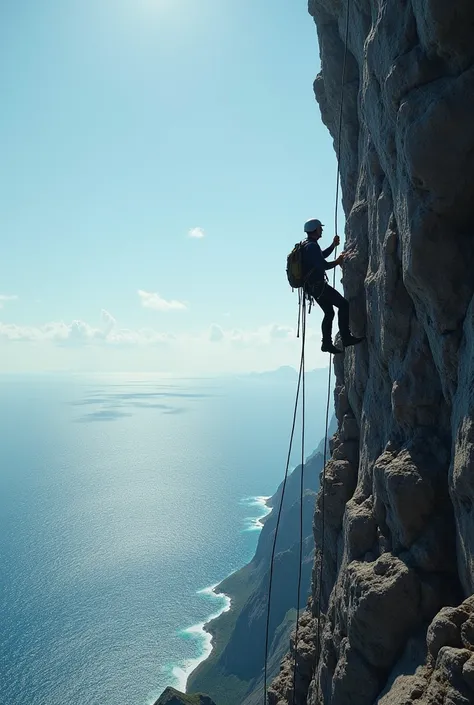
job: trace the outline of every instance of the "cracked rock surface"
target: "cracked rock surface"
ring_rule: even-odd
[[[270,705],[456,705],[474,704],[474,364],[474,4],[473,0],[310,0],[309,10],[317,25],[322,69],[313,86],[323,120],[337,145],[347,6],[350,10],[341,134],[341,179],[347,224],[343,284],[351,309],[351,326],[355,335],[365,335],[367,341],[334,360],[336,378],[335,399],[339,426],[326,469],[324,501],[318,497],[314,522],[315,545],[321,547],[324,518],[324,552],[316,551],[311,598],[302,619],[298,644],[292,646],[270,691]],[[293,698],[293,658],[297,663],[296,691]]]

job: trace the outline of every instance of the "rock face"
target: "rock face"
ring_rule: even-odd
[[[318,497],[314,526],[316,545],[320,547],[324,519],[325,533],[324,556],[318,550],[313,573],[312,597],[296,651],[298,675],[294,700],[292,690],[293,647],[271,689],[270,705],[396,705],[467,705],[474,702],[474,578],[474,3],[470,0],[310,0],[309,8],[318,29],[322,71],[313,84],[323,120],[337,144],[346,20],[349,2],[349,37],[347,47],[341,143],[341,179],[346,219],[346,260],[343,283],[350,306],[353,332],[368,339],[335,361],[338,428],[326,472],[324,514],[322,496]]]

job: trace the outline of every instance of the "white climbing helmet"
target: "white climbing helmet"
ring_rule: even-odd
[[[324,226],[319,219],[311,219],[307,221],[306,222],[304,226],[304,230],[306,233],[310,233],[315,231],[316,229],[320,227],[324,227]]]

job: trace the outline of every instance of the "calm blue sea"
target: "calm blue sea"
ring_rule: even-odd
[[[283,478],[297,378],[287,373],[222,380],[177,380],[128,378],[0,377],[0,606],[0,705],[62,705],[71,701],[80,705],[147,705],[155,701],[166,685],[183,685],[188,671],[209,647],[198,626],[227,604],[207,590],[251,558],[258,538],[256,519],[264,513],[256,498],[271,495]],[[317,371],[308,377],[307,452],[311,451],[323,436],[326,371]],[[299,449],[293,455],[293,464],[299,462]]]

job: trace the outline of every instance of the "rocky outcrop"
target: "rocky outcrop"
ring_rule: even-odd
[[[345,294],[350,301],[353,332],[368,339],[335,361],[337,430],[326,470],[324,512],[321,493],[318,499],[314,525],[316,545],[321,548],[323,520],[325,529],[324,552],[316,551],[311,604],[302,619],[301,639],[282,664],[282,671],[271,687],[270,703],[303,705],[409,705],[467,705],[474,702],[474,522],[474,41],[474,3],[470,0],[310,0],[309,9],[317,24],[322,70],[314,86],[322,117],[337,144],[346,19],[349,2],[349,20],[341,143],[341,179],[346,219],[346,260],[343,279]],[[297,660],[298,676],[293,697],[292,658]]]
[[[199,694],[189,695],[184,694],[168,686],[154,705],[216,705],[208,696]]]

